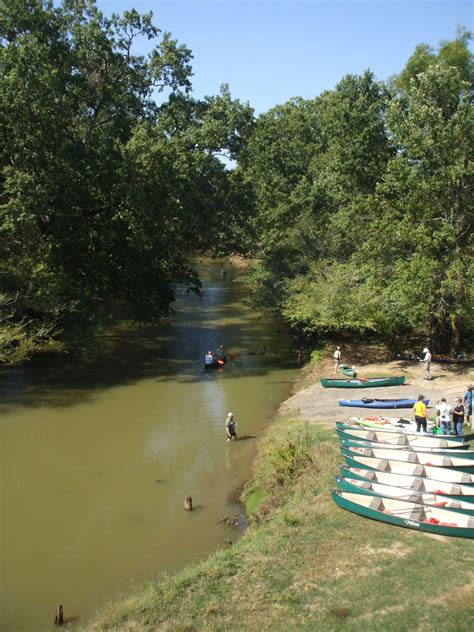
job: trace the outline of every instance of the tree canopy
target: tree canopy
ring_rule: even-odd
[[[170,310],[178,284],[199,292],[200,279],[189,263],[191,252],[250,254],[259,260],[248,275],[254,305],[274,311],[307,336],[340,331],[381,336],[394,349],[411,337],[423,336],[440,349],[460,349],[473,335],[473,230],[473,57],[468,46],[473,36],[461,27],[454,40],[441,42],[437,50],[420,43],[398,76],[379,82],[371,72],[343,77],[334,89],[311,99],[295,98],[255,118],[251,107],[233,99],[226,84],[219,94],[196,100],[192,95],[192,52],[153,24],[152,14],[142,15],[133,10],[106,18],[92,0],[0,0],[0,169],[0,361],[19,361],[40,350],[89,350],[119,304],[137,323],[156,323]],[[154,43],[149,55],[135,54],[135,43],[142,37]]]

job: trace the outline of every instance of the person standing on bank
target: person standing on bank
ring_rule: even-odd
[[[454,431],[455,435],[459,436],[463,436],[463,430],[462,430],[465,414],[464,406],[461,397],[456,398],[454,407],[452,411],[453,417],[453,421]]]
[[[471,421],[472,411],[472,391],[473,385],[469,384],[465,393],[463,397],[463,403],[465,411],[465,421],[468,425]]]
[[[338,372],[338,368],[341,362],[341,353],[340,346],[337,346],[333,356],[335,363],[334,369],[336,374]]]
[[[423,359],[421,360],[424,362],[425,380],[432,380],[430,370],[432,358],[432,355],[428,348],[424,347],[423,352],[425,355]]]
[[[425,404],[423,395],[419,395],[418,400],[413,407],[414,414],[417,427],[416,432],[419,433],[421,427],[426,434],[427,430],[427,409]]]
[[[451,406],[447,403],[446,398],[442,397],[440,402],[436,407],[440,422],[441,434],[445,434],[449,435],[451,432]]]
[[[225,425],[227,437],[227,441],[229,442],[232,440],[237,440],[237,435],[235,429],[236,425],[237,425],[234,419],[234,416],[232,412],[229,412],[226,419]]]

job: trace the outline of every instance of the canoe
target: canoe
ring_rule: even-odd
[[[355,447],[371,449],[382,449],[412,451],[450,456],[459,456],[463,458],[474,460],[474,450],[469,450],[469,444],[459,444],[455,447],[445,448],[432,447],[432,446],[402,445],[387,443],[383,443],[346,439],[341,439],[340,444],[341,448],[351,449]]]
[[[379,399],[364,398],[360,399],[339,399],[339,406],[364,408],[373,409],[386,409],[409,408],[413,407],[417,400],[413,399]],[[429,404],[429,400],[425,398],[424,402],[427,406]]]
[[[461,513],[457,513],[452,511],[391,498],[384,496],[372,496],[335,490],[330,493],[334,501],[338,506],[361,516],[373,519],[381,522],[441,535],[469,538],[474,538],[474,517]]]
[[[416,431],[416,421],[408,418],[376,416],[370,416],[368,417],[350,417],[350,422],[362,427],[377,428],[401,428],[405,430]],[[434,428],[436,422],[427,420],[427,428]]]
[[[398,377],[361,378],[348,379],[332,378],[324,378],[320,379],[321,385],[325,388],[360,388],[383,387],[404,385],[405,376],[400,376]]]
[[[340,363],[339,368],[343,375],[344,375],[348,377],[354,378],[358,375],[357,374],[353,367],[348,366]]]
[[[382,459],[358,456],[354,457],[346,454],[343,455],[346,464],[350,467],[364,469],[370,469],[397,474],[401,474],[418,477],[433,478],[431,479],[454,483],[474,485],[474,475],[466,472],[454,469],[448,468],[424,465],[417,463],[407,463],[390,459]]]
[[[336,430],[340,430],[346,432],[353,431],[369,433],[376,433],[376,435],[389,436],[410,435],[432,439],[445,440],[463,443],[474,437],[474,434],[467,434],[463,436],[440,434],[435,435],[428,429],[427,433],[413,431],[409,428],[397,428],[389,426],[379,427],[376,429],[362,427],[356,424],[348,424],[344,422],[336,422]]]
[[[386,443],[399,446],[437,448],[442,449],[451,448],[455,449],[467,445],[461,441],[457,441],[458,437],[438,438],[440,436],[424,434],[412,434],[402,433],[398,434],[388,433],[383,433],[378,431],[369,431],[354,429],[349,429],[341,430],[336,427],[336,432],[340,439],[349,440],[360,440],[384,444]]]
[[[221,368],[225,365],[226,361],[226,357],[222,357],[214,360],[215,361],[211,364],[204,364],[204,369],[207,370],[212,369]]]
[[[405,488],[412,489],[416,491],[443,495],[458,499],[474,502],[474,485],[464,484],[456,484],[424,477],[417,477],[413,476],[379,471],[360,468],[353,468],[341,465],[340,469],[342,477],[347,477]]]
[[[347,478],[336,476],[336,484],[339,490],[355,493],[360,493],[373,496],[383,496],[430,506],[439,507],[453,511],[465,513],[467,515],[474,516],[474,503],[451,498],[441,494],[436,494],[416,491],[411,489],[394,486],[351,478]]]
[[[376,449],[364,447],[351,447],[342,450],[343,456],[360,457],[369,457],[382,460],[398,461],[411,464],[418,464],[442,468],[446,468],[469,473],[474,475],[474,461],[461,457],[440,455],[432,453],[428,453],[418,452],[414,450],[398,450]]]

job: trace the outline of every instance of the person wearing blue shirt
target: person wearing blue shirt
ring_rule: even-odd
[[[469,384],[465,393],[463,397],[463,403],[465,410],[465,422],[469,424],[471,420],[472,412],[472,384]]]

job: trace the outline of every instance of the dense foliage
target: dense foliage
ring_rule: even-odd
[[[443,42],[437,54],[426,46],[419,46],[400,75],[383,85],[370,74],[344,77],[334,90],[309,101],[293,100],[260,116],[239,166],[243,179],[252,184],[255,200],[252,236],[261,260],[249,277],[253,287],[253,303],[279,312],[298,330],[310,335],[330,333],[375,334],[385,339],[391,349],[401,348],[408,339],[420,336],[438,351],[459,350],[471,340],[474,330],[473,243],[474,159],[473,59],[468,47],[471,35],[462,29],[454,42]]]
[[[225,86],[220,95],[197,101],[190,97],[191,52],[154,26],[149,15],[140,16],[135,10],[108,19],[99,12],[92,0],[67,0],[59,7],[50,0],[0,0],[0,127],[1,131],[0,250],[0,305],[2,320],[2,358],[19,360],[35,349],[56,348],[58,339],[75,350],[90,348],[100,327],[106,322],[118,301],[134,320],[151,323],[168,311],[178,282],[198,290],[199,280],[187,263],[188,251],[206,246],[218,235],[231,187],[219,151],[235,158],[252,121],[252,109],[232,100]],[[148,56],[134,54],[137,40],[151,39],[156,45]]]
[[[178,283],[199,292],[199,278],[188,262],[191,251],[251,254],[260,261],[250,274],[253,304],[281,313],[296,330],[309,335],[330,332],[375,333],[395,348],[410,336],[423,335],[437,347],[460,349],[473,333],[472,238],[473,210],[473,64],[469,33],[461,28],[454,41],[442,42],[438,51],[420,44],[398,77],[379,83],[371,73],[344,77],[335,88],[311,100],[293,99],[254,119],[252,108],[233,99],[225,84],[220,94],[197,100],[191,95],[191,51],[154,26],[150,15],[140,15],[134,10],[108,18],[99,12],[93,0],[66,0],[59,6],[51,0],[0,0],[0,320],[0,361],[19,361],[42,349],[89,350],[118,305],[136,322],[153,323],[169,311]],[[147,56],[136,54],[137,41],[151,39],[155,47]]]

